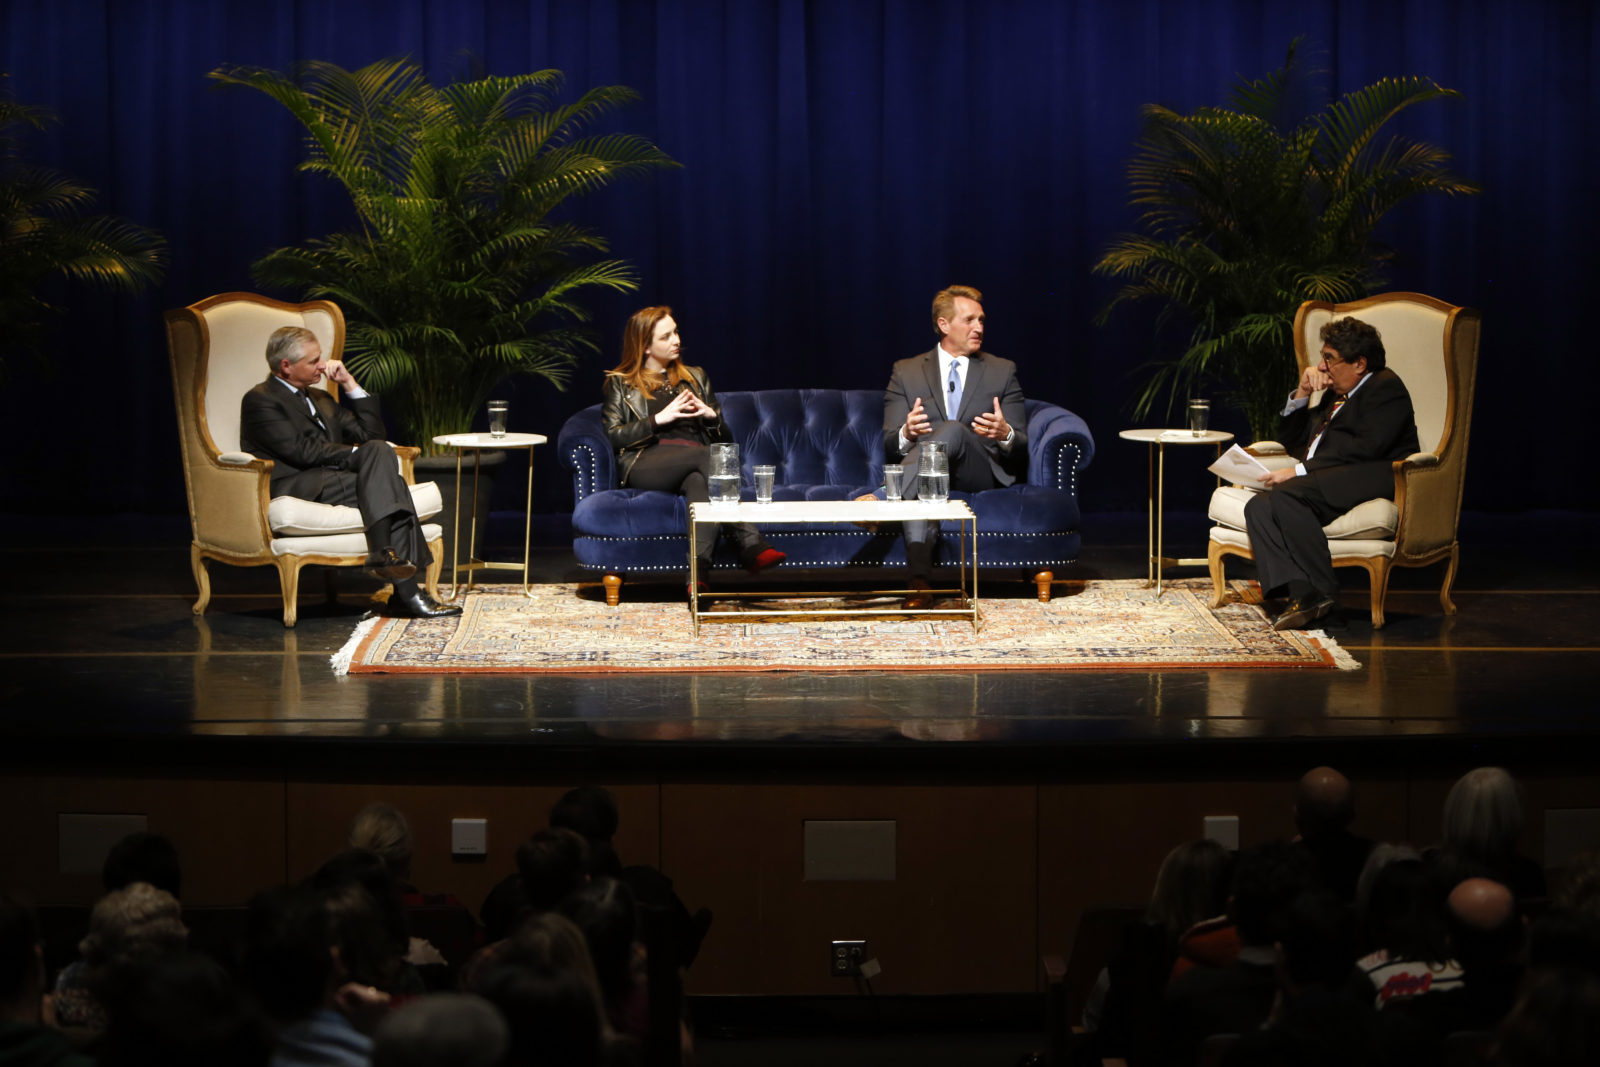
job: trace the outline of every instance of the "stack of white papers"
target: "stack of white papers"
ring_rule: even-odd
[[[1270,472],[1268,468],[1238,445],[1234,444],[1206,469],[1223,479],[1232,483],[1254,488],[1263,488],[1260,484],[1260,478]]]

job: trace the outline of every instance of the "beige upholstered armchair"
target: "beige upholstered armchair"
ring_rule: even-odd
[[[192,532],[191,561],[198,590],[194,614],[204,614],[211,595],[206,560],[214,559],[238,566],[275,566],[281,582],[284,626],[296,625],[299,572],[304,565],[362,566],[369,551],[358,509],[270,495],[271,462],[239,451],[241,402],[245,392],[268,375],[264,352],[272,331],[289,324],[311,329],[330,361],[341,357],[345,328],[340,308],[326,301],[292,305],[250,293],[234,292],[215,296],[165,315]],[[411,485],[418,518],[428,519],[443,508],[436,484]],[[426,573],[426,586],[435,593],[443,555],[441,526],[424,523],[423,530],[435,558]],[[416,447],[396,447],[406,482],[412,483]]]
[[[1325,527],[1334,566],[1364,566],[1370,577],[1373,628],[1384,626],[1384,602],[1391,568],[1447,563],[1439,598],[1445,614],[1456,612],[1450,594],[1458,563],[1457,527],[1460,513],[1480,329],[1480,314],[1418,293],[1392,292],[1345,304],[1307,302],[1301,306],[1295,321],[1295,349],[1300,370],[1318,360],[1320,328],[1332,318],[1353,315],[1375,326],[1382,336],[1388,364],[1405,383],[1414,403],[1421,452],[1394,463],[1395,500],[1374,499],[1357,506]],[[1211,530],[1208,558],[1217,607],[1225,601],[1224,557],[1231,555],[1252,558],[1243,512],[1254,489],[1224,486],[1213,493],[1208,515],[1218,524]],[[1293,461],[1276,442],[1261,442],[1249,448],[1270,467]]]

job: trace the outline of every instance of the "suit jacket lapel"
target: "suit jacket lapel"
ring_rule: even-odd
[[[924,357],[924,372],[929,391],[924,402],[924,409],[936,408],[950,417],[946,411],[947,396],[944,382],[941,378],[939,352],[937,347]],[[929,402],[936,398],[936,402]]]

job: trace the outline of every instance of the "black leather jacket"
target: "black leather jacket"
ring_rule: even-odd
[[[628,384],[620,375],[610,374],[604,379],[602,412],[603,427],[609,442],[618,455],[618,485],[625,485],[633,464],[643,450],[658,441],[658,430],[649,413],[649,396]],[[683,364],[684,383],[705,404],[719,413],[714,424],[698,418],[694,420],[696,434],[703,443],[729,442],[734,439],[721,413],[721,408],[711,387],[709,378],[702,369]]]

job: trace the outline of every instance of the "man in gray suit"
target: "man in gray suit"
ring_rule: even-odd
[[[265,352],[270,376],[247,392],[241,402],[241,449],[274,462],[269,487],[273,497],[286,495],[329,504],[354,506],[360,509],[369,547],[368,568],[375,577],[395,583],[390,610],[405,617],[432,618],[461,614],[461,607],[438,604],[413,577],[432,560],[393,448],[385,441],[385,428],[377,398],[363,391],[343,363],[327,361],[314,334],[302,327],[285,326],[272,333]],[[343,387],[351,409],[343,408],[321,384],[325,376]]]
[[[982,351],[985,322],[981,292],[969,286],[950,286],[935,295],[932,307],[933,324],[940,341],[932,351],[894,363],[885,396],[884,447],[886,456],[899,459],[906,469],[905,498],[917,496],[916,472],[925,442],[944,442],[948,456],[951,489],[970,493],[1013,484],[1025,476],[1028,459],[1024,402],[1014,363]],[[906,608],[919,611],[932,605],[928,593],[937,527],[930,533],[927,522],[903,523],[911,596],[906,599]]]

